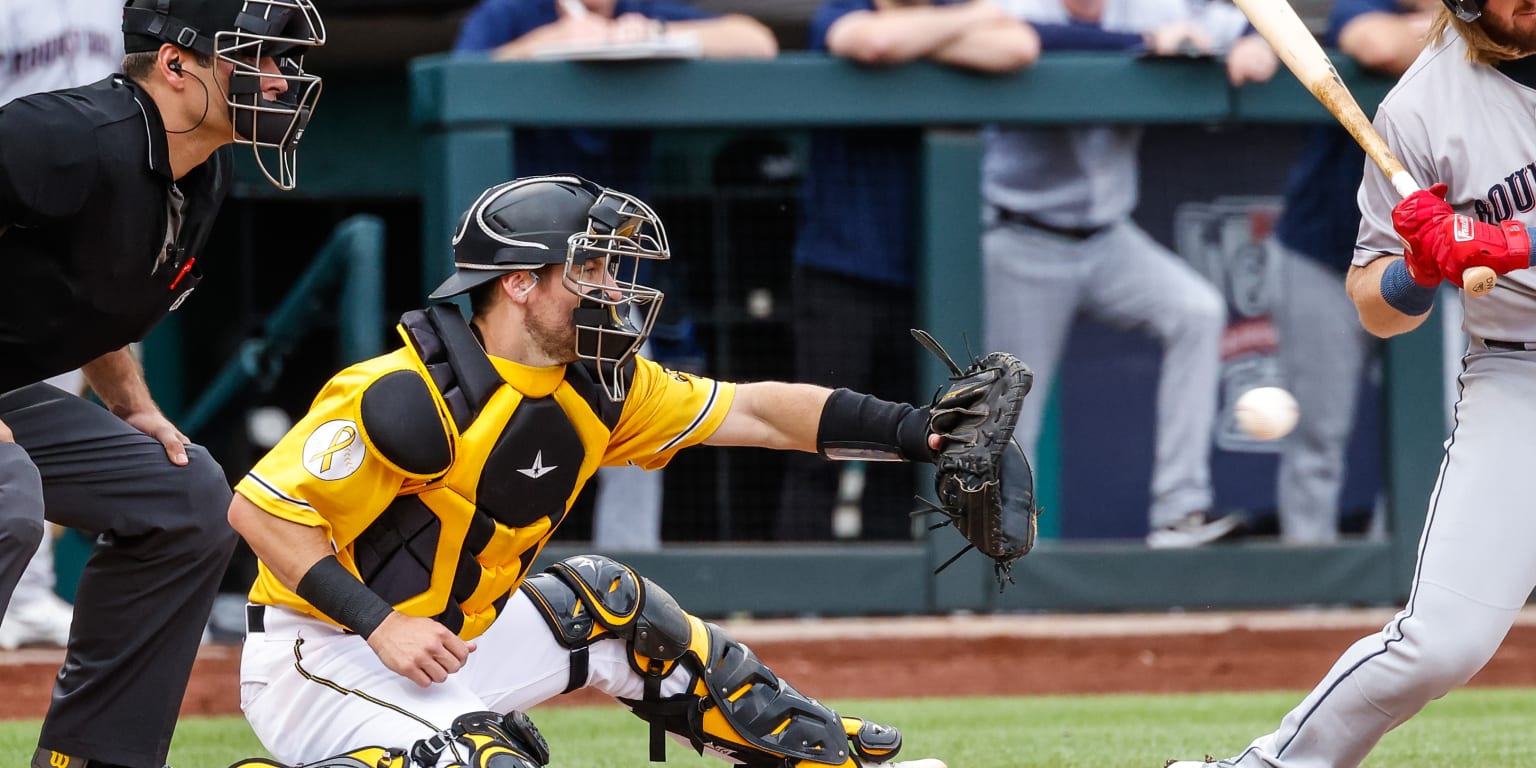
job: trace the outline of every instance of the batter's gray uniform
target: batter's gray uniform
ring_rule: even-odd
[[[1189,513],[1209,509],[1212,503],[1209,461],[1212,430],[1218,402],[1219,344],[1225,321],[1225,305],[1220,293],[1191,267],[1136,226],[1129,218],[1137,202],[1139,126],[1075,126],[1055,128],[989,128],[984,134],[983,197],[989,208],[983,241],[986,348],[1010,351],[1033,367],[1037,391],[1049,391],[1073,319],[1079,311],[1118,327],[1142,330],[1157,338],[1164,350],[1159,383],[1149,522],[1153,529],[1171,525]],[[1178,21],[1224,21],[1183,0],[1106,0],[1102,27],[1109,31],[1144,32]],[[1031,23],[1062,24],[1069,19],[1058,0],[1016,0],[1006,5]],[[1033,458],[1045,397],[1027,399],[1015,435]],[[1214,33],[1234,36],[1242,27],[1224,23]]]
[[[1304,768],[1357,766],[1385,733],[1413,716],[1428,702],[1466,682],[1491,658],[1536,585],[1536,520],[1526,484],[1530,470],[1529,436],[1536,433],[1536,400],[1530,392],[1536,364],[1536,273],[1520,270],[1501,276],[1497,288],[1483,298],[1464,297],[1465,327],[1472,339],[1464,359],[1454,421],[1422,534],[1411,593],[1405,608],[1380,632],[1353,644],[1310,695],[1284,718],[1278,730],[1256,740],[1246,751],[1221,766]],[[1448,201],[1458,212],[1490,221],[1512,219],[1536,227],[1536,136],[1530,117],[1536,110],[1536,82],[1521,83],[1496,69],[1467,62],[1465,46],[1452,31],[1445,42],[1427,49],[1380,106],[1375,125],[1419,184],[1448,183]],[[1363,216],[1354,262],[1358,267],[1402,252],[1389,215],[1398,198],[1385,176],[1368,166],[1358,201]],[[1426,417],[1439,417],[1436,404],[1423,404]]]

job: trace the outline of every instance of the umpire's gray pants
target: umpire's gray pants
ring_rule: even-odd
[[[1016,224],[996,223],[988,227],[983,237],[986,349],[1011,351],[1033,369],[1036,396],[1028,397],[1016,431],[1020,442],[1033,458],[1043,410],[1074,318],[1079,311],[1117,327],[1143,330],[1159,339],[1164,351],[1158,385],[1149,523],[1154,528],[1171,523],[1189,512],[1208,509],[1212,503],[1209,461],[1219,382],[1219,345],[1225,322],[1225,303],[1216,288],[1183,261],[1127,220],[1083,241]],[[1121,435],[1103,435],[1103,440],[1121,440]]]
[[[237,538],[225,520],[231,493],[222,469],[201,446],[189,446],[187,467],[172,465],[160,444],[102,408],[44,383],[0,394],[0,419],[14,432],[15,444],[0,443],[0,611],[7,601],[42,533],[42,518],[95,535],[98,541],[79,581],[69,645],[40,738],[41,747],[93,761],[145,768],[164,765],[181,702],[215,593]]]
[[[1332,543],[1338,539],[1339,500],[1345,476],[1345,457],[1354,421],[1359,384],[1374,346],[1373,338],[1361,328],[1355,307],[1344,288],[1343,275],[1271,239],[1268,246],[1279,261],[1283,293],[1273,312],[1280,334],[1280,357],[1286,385],[1298,401],[1299,422],[1282,447],[1277,480],[1277,500],[1281,537],[1285,542],[1300,544]]]

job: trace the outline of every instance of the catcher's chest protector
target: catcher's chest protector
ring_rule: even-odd
[[[382,458],[421,481],[408,486],[349,546],[361,578],[385,600],[411,614],[431,616],[466,639],[480,635],[502,609],[535,553],[562,520],[579,487],[593,475],[618,409],[597,404],[607,400],[576,366],[558,383],[507,379],[489,360],[455,307],[442,306],[406,314],[400,326],[419,369],[395,371],[379,378],[364,396],[363,430]],[[401,377],[414,379],[417,388],[410,410],[379,406],[370,420],[367,406],[375,388],[387,386],[404,391]],[[441,454],[448,462],[434,467],[422,453]],[[422,413],[430,415],[430,424],[417,424]],[[423,451],[419,446],[444,446],[440,451]],[[433,576],[442,571],[453,574],[449,579]]]

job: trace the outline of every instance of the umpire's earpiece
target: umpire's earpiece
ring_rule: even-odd
[[[179,59],[173,59],[168,63],[167,67],[170,71],[180,73],[183,71]]]
[[[539,276],[535,273],[529,272],[532,279],[532,281],[516,295],[520,298],[526,297],[537,285],[539,281]]]

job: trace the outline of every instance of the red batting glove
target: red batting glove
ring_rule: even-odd
[[[1498,225],[1487,224],[1464,215],[1451,215],[1420,232],[1419,240],[1425,255],[1434,259],[1443,278],[1462,288],[1462,274],[1465,269],[1476,266],[1489,267],[1499,274],[1530,267],[1531,241],[1524,226],[1516,221],[1505,221]]]
[[[1454,215],[1454,211],[1444,198],[1448,188],[1444,183],[1432,185],[1428,190],[1419,190],[1404,198],[1392,211],[1393,226],[1405,245],[1404,256],[1415,283],[1425,287],[1434,287],[1444,279],[1439,265],[1434,256],[1424,248],[1421,239],[1424,232],[1445,217]]]

